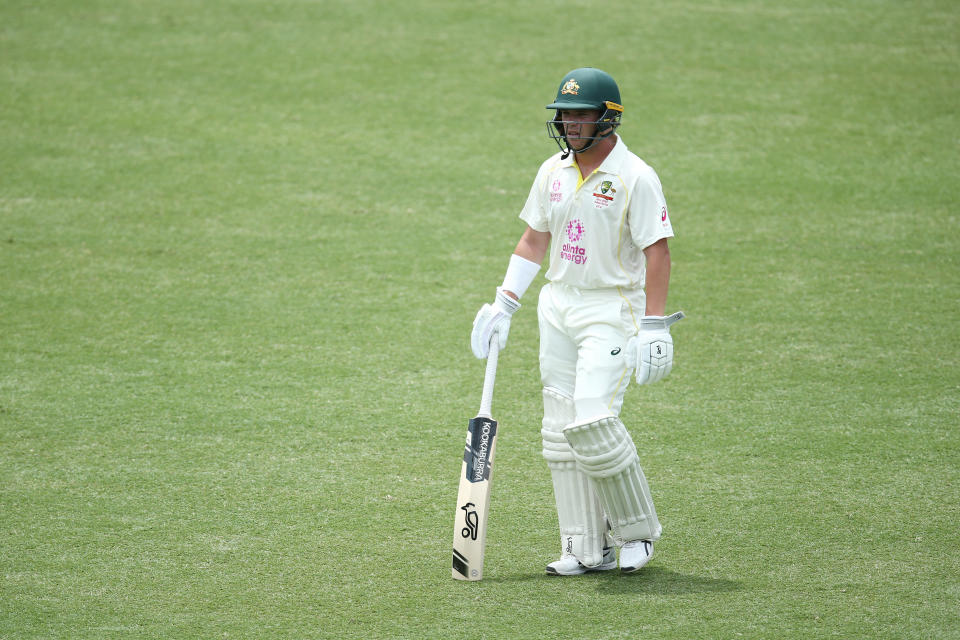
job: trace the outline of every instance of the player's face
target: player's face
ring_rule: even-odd
[[[601,114],[598,110],[560,110],[559,115],[564,124],[564,130],[568,143],[573,150],[581,149],[590,144],[592,137],[596,135],[596,123]]]

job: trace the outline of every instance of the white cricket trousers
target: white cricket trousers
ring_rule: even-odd
[[[638,332],[639,322],[645,311],[645,295],[643,290],[601,289],[579,289],[551,281],[541,289],[538,305],[541,380],[544,387],[552,387],[574,399],[577,422],[605,414],[619,416],[625,391],[631,378],[633,366],[626,358],[627,340]]]

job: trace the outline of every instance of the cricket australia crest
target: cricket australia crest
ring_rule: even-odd
[[[595,199],[594,203],[596,208],[604,208],[608,206],[613,202],[615,194],[617,190],[612,185],[612,181],[603,181],[599,187],[599,192],[596,191],[592,194]]]
[[[579,95],[580,86],[575,79],[571,78],[564,84],[561,90],[561,94]]]

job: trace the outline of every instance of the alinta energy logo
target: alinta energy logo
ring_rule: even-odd
[[[583,223],[580,219],[575,219],[568,222],[566,229],[566,234],[569,242],[563,244],[561,248],[560,255],[561,259],[570,261],[578,265],[586,264],[587,258],[585,249],[577,244],[583,237],[585,230]]]

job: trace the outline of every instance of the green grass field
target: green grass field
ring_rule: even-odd
[[[233,0],[5,0],[0,6],[0,638],[960,638],[960,5],[950,0],[703,0],[675,3]],[[465,424],[477,411],[483,366],[468,350],[475,311],[492,297],[523,224],[516,218],[540,162],[554,152],[545,109],[565,71],[585,64],[607,69],[620,83],[626,108],[622,138],[661,175],[677,235],[669,310],[684,309],[691,318],[676,327],[677,365],[665,383],[629,390],[625,409],[665,530],[654,561],[639,574],[547,578],[542,567],[559,552],[550,476],[541,456],[535,296],[528,294],[501,360],[494,410],[501,428],[484,582],[454,582],[448,565]]]

